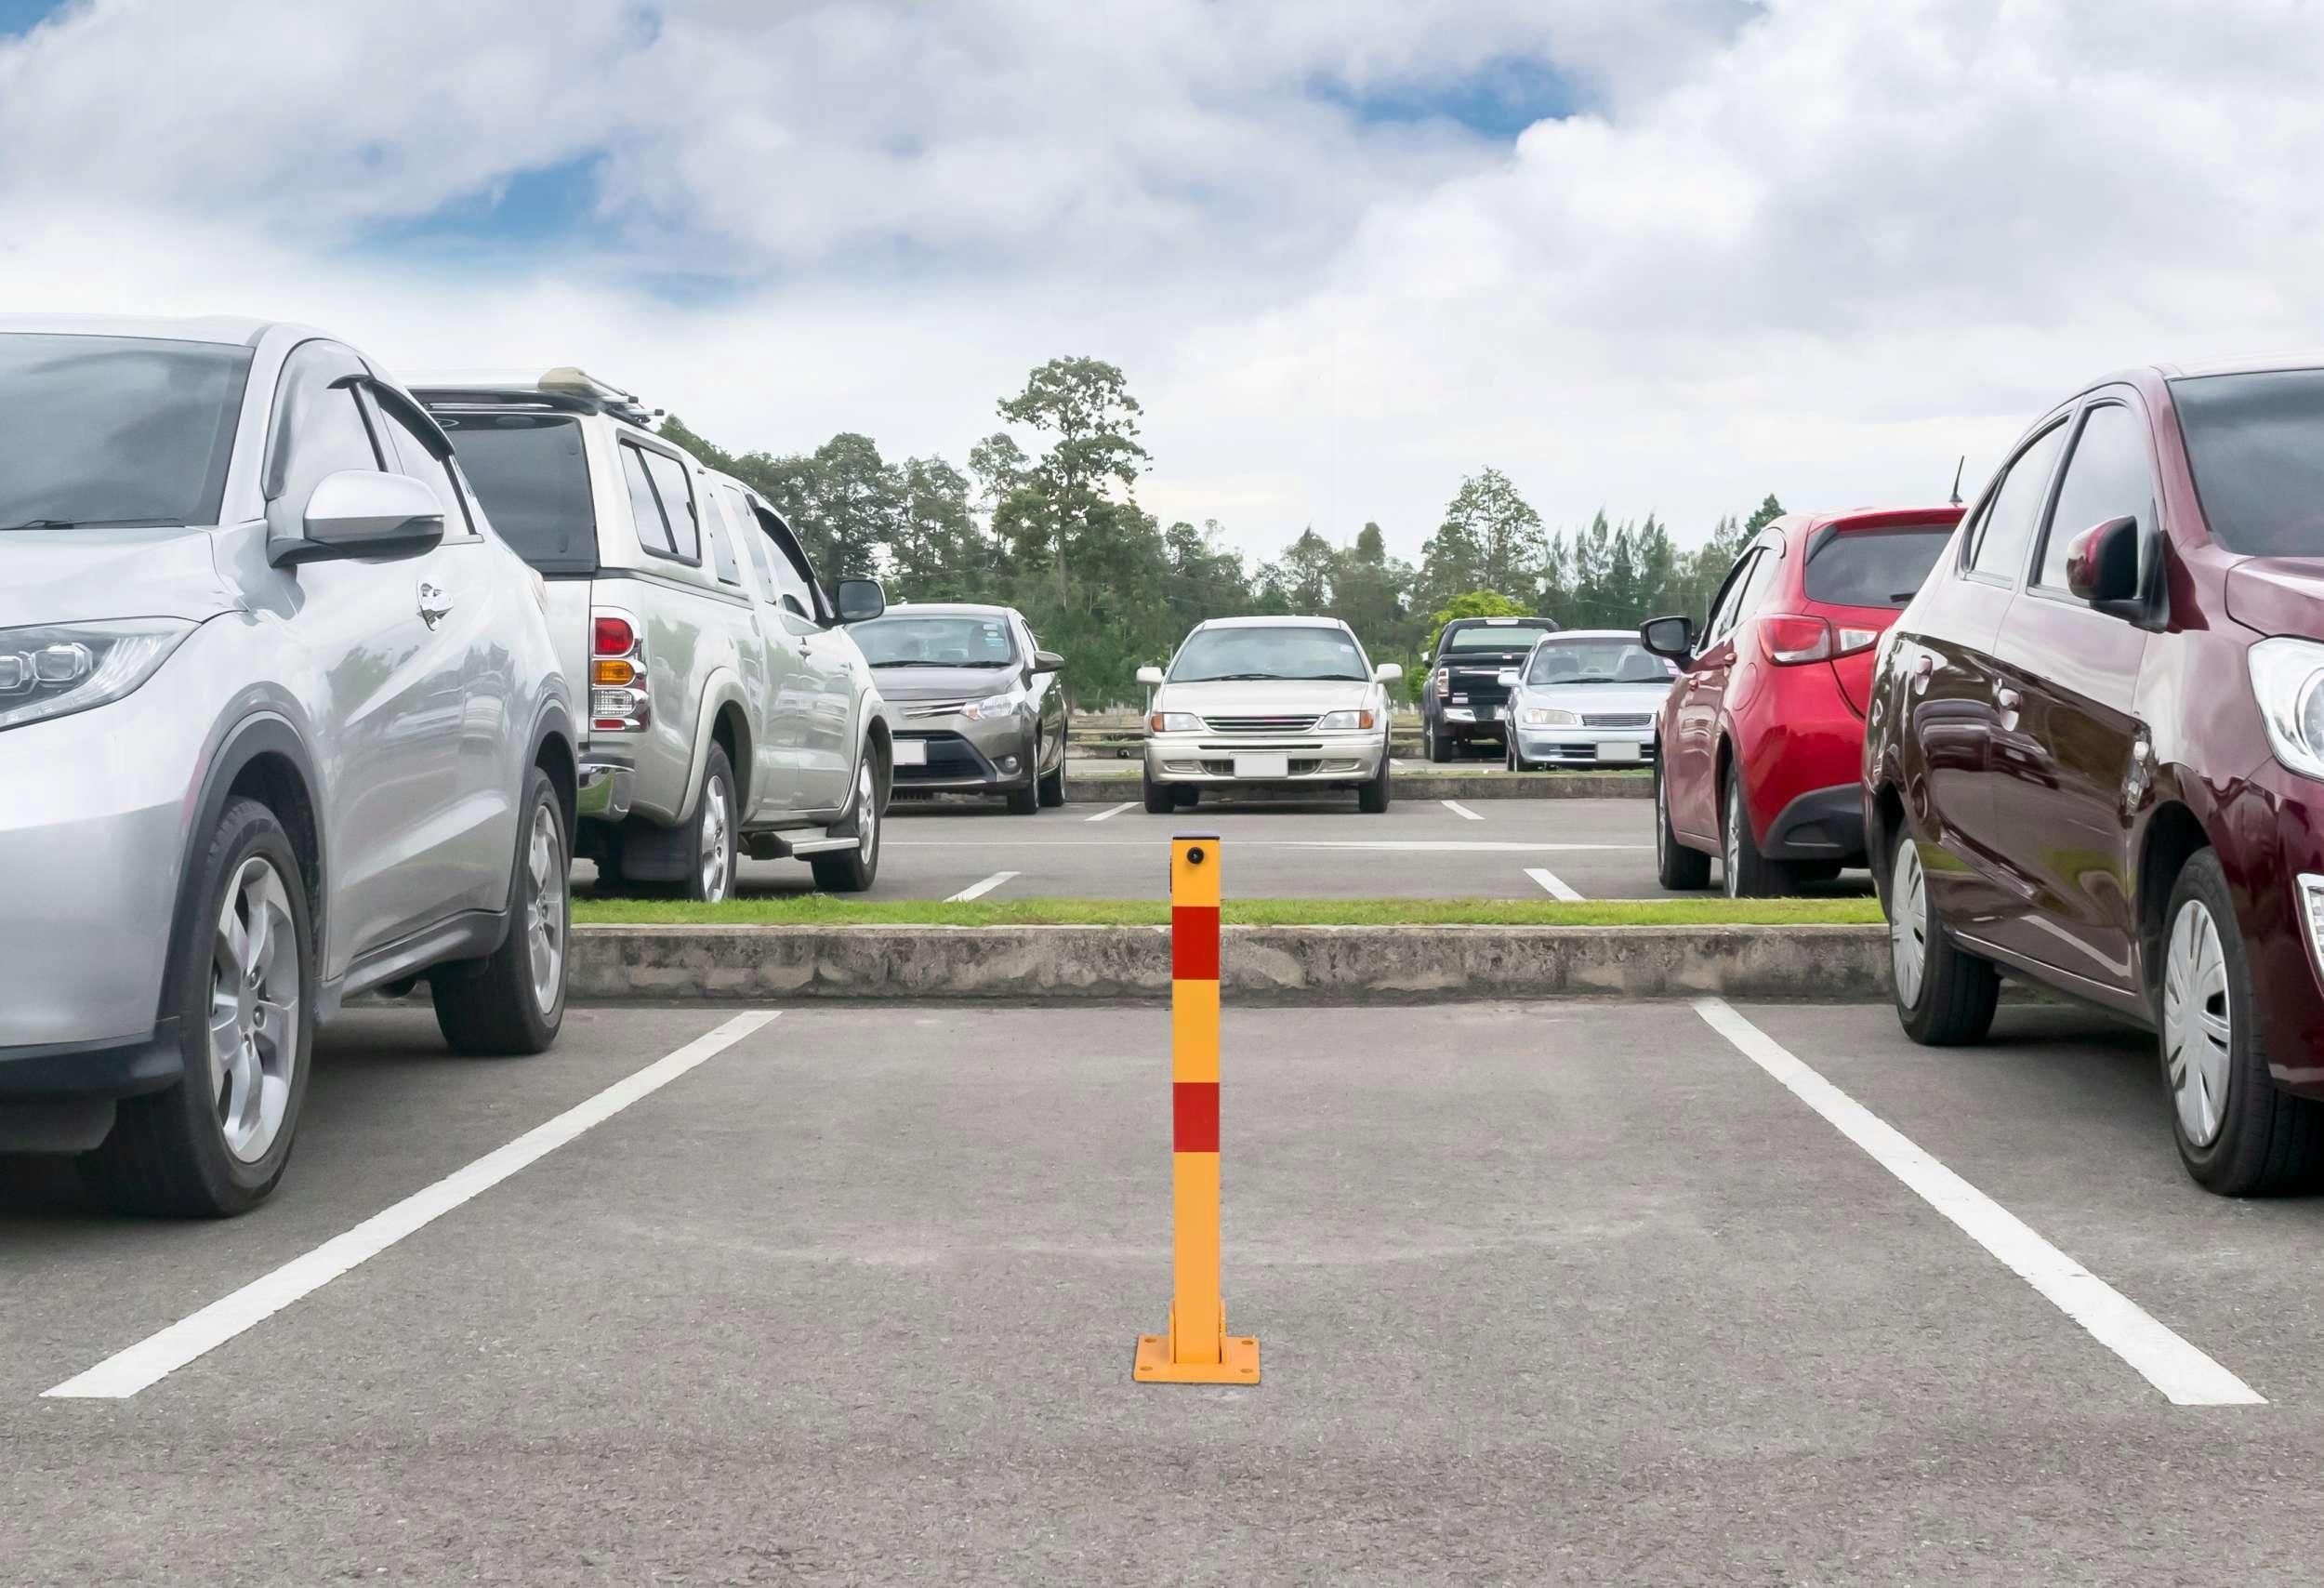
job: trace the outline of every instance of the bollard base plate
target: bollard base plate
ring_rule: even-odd
[[[1235,1384],[1250,1385],[1260,1382],[1260,1344],[1254,1337],[1222,1337],[1220,1361],[1209,1363],[1182,1363],[1172,1361],[1169,1339],[1165,1335],[1151,1335],[1139,1338],[1133,1368],[1133,1380],[1143,1383]]]

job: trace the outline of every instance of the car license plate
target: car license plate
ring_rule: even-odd
[[[1641,747],[1633,741],[1608,741],[1596,744],[1596,760],[1606,762],[1635,762],[1641,760]]]
[[[927,762],[927,747],[925,741],[905,738],[897,738],[892,743],[892,763],[899,766],[925,766]]]
[[[1235,774],[1237,778],[1257,779],[1282,778],[1288,776],[1288,757],[1285,755],[1235,755],[1233,761]]]

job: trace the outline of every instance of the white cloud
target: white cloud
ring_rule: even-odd
[[[1215,517],[1270,552],[1308,521],[1342,538],[1372,516],[1411,554],[1464,471],[1497,463],[1558,523],[1657,509],[1689,537],[1772,488],[1796,506],[1940,496],[1960,450],[1977,467],[2070,383],[2121,363],[2317,340],[2324,32],[2299,4],[1974,0],[1601,3],[1284,0],[676,6],[654,20],[629,4],[188,7],[112,0],[0,49],[0,298],[8,307],[280,312],[327,324],[403,367],[585,362],[738,445],[808,447],[839,428],[959,460],[1030,364],[1084,351],[1123,364],[1146,407],[1156,470],[1141,493],[1164,516]],[[601,149],[607,192],[601,251],[467,267],[365,245],[366,230]],[[1585,88],[1590,110],[1497,146],[1441,121],[1365,121],[1342,101],[1458,92],[1471,74],[1530,59]],[[736,291],[675,308],[635,285],[645,270],[735,276]]]

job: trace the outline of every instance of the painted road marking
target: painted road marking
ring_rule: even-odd
[[[1125,801],[1085,818],[1089,822],[1101,822],[1108,819],[1137,805],[1139,801]]]
[[[1584,896],[1546,868],[1531,867],[1525,869],[1525,875],[1546,892],[1557,899],[1574,902],[1583,901]]]
[[[1480,815],[1460,803],[1452,800],[1447,799],[1440,801],[1446,809],[1466,819],[1473,821],[1480,821],[1484,819]]]
[[[947,898],[944,902],[968,902],[979,898],[1021,874],[1014,870],[1002,870]]]
[[[1351,850],[1428,853],[1513,853],[1628,852],[1651,851],[1652,844],[1564,843],[1498,840],[1293,840],[1272,843],[1247,840],[1239,840],[1242,847]]]
[[[776,1018],[780,1011],[742,1013],[533,1130],[251,1283],[44,1393],[46,1397],[126,1398],[146,1388],[295,1303],[681,1076]]]
[[[2265,1399],[2231,1372],[2128,1299],[1789,1052],[1721,999],[1695,999],[1696,1011],[1722,1036],[2148,1381],[2176,1405],[2265,1405]]]

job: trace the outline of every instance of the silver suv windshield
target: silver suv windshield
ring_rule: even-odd
[[[245,346],[100,336],[0,333],[0,531],[216,523],[252,353]]]
[[[1370,677],[1360,650],[1350,634],[1339,629],[1309,626],[1236,626],[1199,630],[1188,638],[1168,676],[1176,683],[1231,680],[1366,681]]]
[[[1016,659],[1008,624],[1003,618],[969,615],[915,615],[898,613],[852,626],[849,631],[871,668],[1005,668]]]

